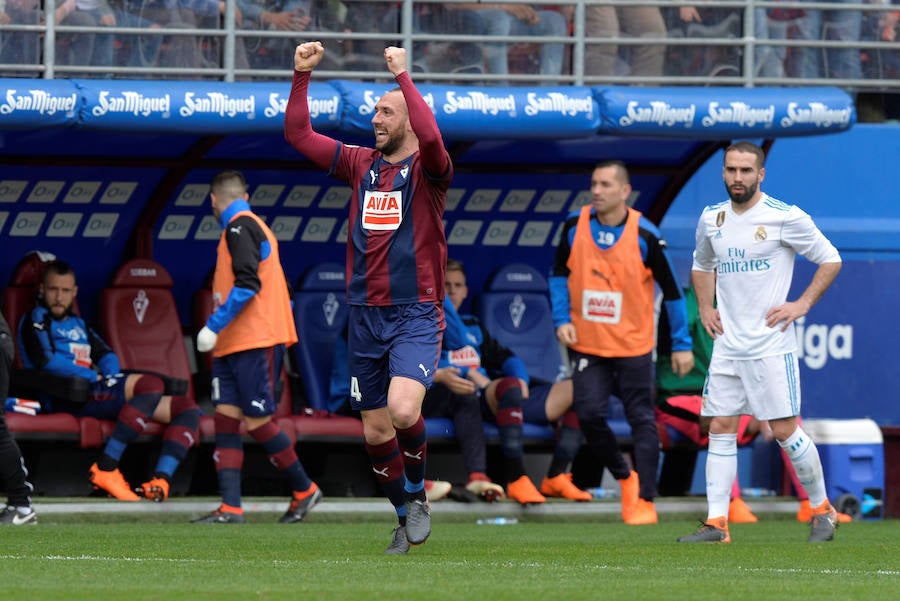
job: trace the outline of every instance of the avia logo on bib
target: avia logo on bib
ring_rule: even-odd
[[[813,324],[805,325],[805,317],[801,317],[796,322],[796,331],[799,351],[798,356],[808,368],[816,370],[823,368],[829,358],[837,360],[852,359],[853,353],[853,326],[848,324],[837,324],[830,326],[823,324]]]

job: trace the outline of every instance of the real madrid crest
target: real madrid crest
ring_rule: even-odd
[[[725,217],[725,211],[721,211],[717,214],[716,221],[716,226],[721,228],[724,223]]]
[[[758,226],[753,238],[757,241],[763,241],[767,239],[767,233],[764,226]]]

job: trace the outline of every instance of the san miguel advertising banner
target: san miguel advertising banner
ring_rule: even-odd
[[[422,84],[418,86],[447,140],[526,139],[571,139],[606,134],[618,136],[717,139],[819,135],[847,130],[856,121],[855,107],[849,95],[837,88],[663,88],[615,86],[607,87],[471,87]],[[181,133],[282,133],[285,113],[290,91],[290,82],[244,82],[0,79],[0,131],[58,126],[94,130]],[[338,80],[311,83],[307,100],[314,129],[325,132],[334,131],[357,135],[371,133],[371,120],[377,100],[395,85]]]

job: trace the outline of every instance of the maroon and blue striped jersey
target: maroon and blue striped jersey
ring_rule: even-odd
[[[353,305],[384,306],[425,302],[441,302],[444,296],[444,279],[447,251],[443,222],[446,195],[453,173],[453,166],[442,140],[434,115],[405,71],[396,78],[407,104],[410,124],[419,142],[419,150],[396,164],[385,161],[381,152],[372,148],[347,145],[314,131],[311,126],[307,102],[310,73],[295,71],[291,95],[285,112],[285,136],[292,146],[331,175],[348,183],[353,190],[347,248],[348,302]]]

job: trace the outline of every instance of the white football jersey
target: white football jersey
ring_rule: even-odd
[[[692,270],[716,273],[716,298],[724,332],[715,339],[714,352],[717,356],[732,359],[752,359],[796,351],[797,342],[793,323],[782,333],[783,323],[771,328],[765,324],[765,315],[770,309],[786,302],[793,274],[795,258],[798,253],[817,264],[842,261],[839,252],[814,224],[810,216],[799,208],[764,194],[754,207],[740,215],[733,212],[731,200],[705,207],[698,222]]]

